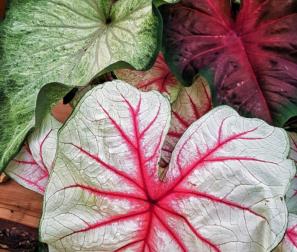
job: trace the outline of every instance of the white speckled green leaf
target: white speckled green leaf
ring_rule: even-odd
[[[158,16],[153,13],[152,1],[144,0],[87,0],[83,1],[77,0],[11,0],[5,21],[0,26],[0,115],[1,123],[0,130],[3,135],[4,126],[8,129],[5,136],[0,136],[0,171],[11,158],[11,151],[4,153],[9,146],[13,149],[18,148],[24,137],[34,124],[28,123],[33,117],[37,94],[39,90],[44,84],[53,82],[64,83],[70,86],[84,86],[97,75],[104,72],[108,68],[114,68],[129,65],[139,70],[149,67],[156,56],[159,45],[160,22]],[[12,138],[16,139],[13,148],[11,144]],[[16,129],[15,125],[22,125]],[[2,118],[6,120],[4,125]]]
[[[20,89],[18,93],[14,93],[13,90],[18,88],[12,85],[16,83],[7,83],[7,86],[3,86],[3,77],[0,72],[0,171],[4,169],[12,157],[18,153],[22,144],[25,139],[27,134],[34,126],[40,126],[46,115],[54,104],[69,91],[68,87],[64,85],[56,83],[47,84],[43,86],[38,94],[33,94],[30,86]],[[34,108],[36,103],[36,109]]]

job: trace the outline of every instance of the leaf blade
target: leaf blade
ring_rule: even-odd
[[[184,1],[174,6],[167,6],[163,8],[165,32],[165,57],[184,84],[189,84],[198,73],[206,68],[212,72],[214,77],[214,87],[219,104],[228,104],[238,110],[241,114],[260,118],[281,127],[288,119],[296,114],[297,108],[297,87],[295,83],[297,65],[295,51],[296,31],[291,29],[296,21],[295,4],[290,1],[284,1],[282,7],[276,8],[274,1],[260,2],[249,0],[242,3],[242,7],[238,15],[233,19],[227,1],[223,1],[219,4],[204,0],[198,4],[193,1]],[[190,20],[184,22],[186,16],[191,16]],[[193,21],[200,20],[199,24]]]

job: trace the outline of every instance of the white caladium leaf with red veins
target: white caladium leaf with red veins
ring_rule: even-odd
[[[294,178],[292,181],[289,189],[286,195],[286,198],[288,210],[290,213],[297,214],[297,176],[296,174]],[[291,132],[289,132],[288,135],[289,135],[290,143],[290,153],[289,157],[296,162],[294,163],[297,164],[297,133]]]
[[[287,158],[289,147],[287,134],[281,129],[275,128],[258,119],[246,119],[240,116],[232,109],[225,106],[214,109],[191,125],[175,147],[166,177],[162,182],[158,177],[157,163],[160,157],[161,147],[169,127],[170,115],[170,106],[166,98],[156,92],[142,92],[131,86],[120,81],[114,81],[97,87],[87,93],[78,104],[70,118],[59,132],[59,143],[55,165],[46,191],[44,209],[40,229],[42,241],[48,243],[51,251],[141,251],[145,252],[190,251],[268,251],[276,246],[281,240],[287,226],[287,211],[283,198],[287,190],[289,182],[295,172],[292,161]]]
[[[156,90],[170,97],[170,101],[173,102],[176,98],[179,92],[181,85],[177,80],[170,70],[164,59],[163,55],[160,52],[152,68],[147,71],[139,71],[127,69],[122,69],[114,71],[118,78],[131,84],[137,88],[143,91],[147,91]]]
[[[274,251],[275,252],[297,252],[297,215],[293,214],[289,214],[288,221],[288,227],[285,235],[283,240],[279,245]]]
[[[160,164],[162,167],[167,166],[170,160],[172,152],[176,144],[180,138],[189,126],[198,119],[206,113],[212,108],[211,96],[209,88],[205,80],[201,77],[196,80],[191,87],[183,87],[178,95],[177,99],[172,105],[172,114],[171,125],[162,148],[162,158]]]
[[[45,188],[47,184],[50,171],[55,157],[57,140],[57,133],[62,124],[56,120],[53,116],[47,115],[44,120],[40,127],[35,130],[28,138],[27,141],[13,160],[11,160],[5,171],[7,174],[17,182],[27,188],[42,194],[44,194]]]

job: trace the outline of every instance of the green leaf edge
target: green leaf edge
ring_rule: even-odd
[[[67,94],[71,88],[71,87],[58,83],[48,83],[41,88],[37,96],[35,110],[31,121],[27,123],[27,127],[20,132],[16,138],[16,140],[9,142],[11,143],[8,149],[3,153],[5,154],[1,157],[0,164],[0,172],[4,171],[6,167],[12,158],[17,155],[22,146],[23,143],[28,135],[33,131],[35,127],[39,127],[41,124],[46,114],[50,113],[52,106],[59,100],[63,98],[63,95]],[[34,121],[35,118],[35,123]]]

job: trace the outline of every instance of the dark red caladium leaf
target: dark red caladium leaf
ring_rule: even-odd
[[[165,33],[164,37],[166,50],[165,57],[180,80],[185,84],[191,84],[192,80],[201,70],[206,68],[212,72],[216,93],[217,102],[231,105],[243,114],[261,118],[277,125],[282,125],[292,116],[297,114],[297,1],[289,0],[247,0],[241,1],[242,5],[238,15],[231,11],[231,5],[229,0],[213,1],[209,0],[184,0],[177,4],[165,6],[161,8],[164,20]]]

